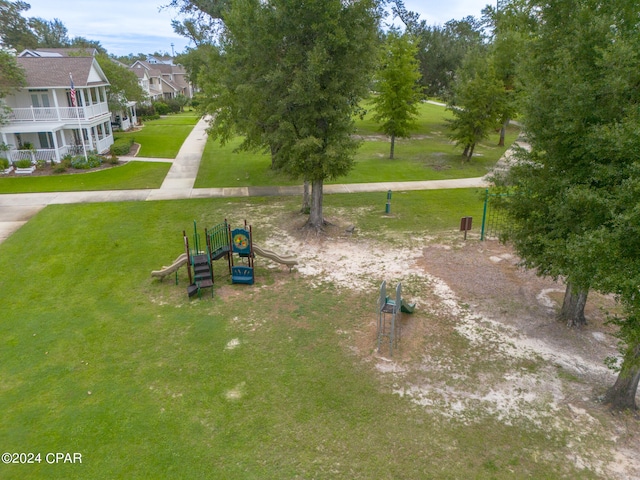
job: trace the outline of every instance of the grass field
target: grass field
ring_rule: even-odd
[[[58,174],[46,176],[5,177],[0,179],[0,193],[64,192],[73,191],[120,190],[159,188],[163,181],[170,167],[170,163],[158,162],[138,162],[134,161],[123,165],[103,170],[77,174]]]
[[[146,121],[142,129],[132,132],[120,132],[115,134],[115,138],[126,137],[133,137],[135,142],[140,144],[141,148],[137,155],[141,157],[160,158],[175,158],[182,144],[194,126],[198,121],[200,117],[191,112],[184,112],[186,113],[170,115],[157,120]]]
[[[315,479],[596,478],[589,470],[576,470],[567,453],[568,438],[529,424],[508,424],[489,418],[467,424],[432,414],[393,393],[394,382],[383,380],[373,366],[353,354],[351,337],[373,318],[372,301],[376,293],[339,289],[319,278],[265,268],[265,262],[257,262],[257,285],[229,285],[222,266],[216,266],[218,277],[215,298],[187,299],[185,271],[181,269],[179,286],[169,277],[163,283],[150,278],[149,272],[171,262],[183,250],[181,230],[191,231],[193,219],[203,228],[227,218],[235,224],[249,218],[258,242],[290,223],[298,206],[298,198],[252,198],[48,206],[0,246],[0,299],[3,311],[0,334],[0,444],[5,452],[81,452],[82,464],[51,465],[44,461],[29,465],[0,465],[2,479],[176,479]],[[482,209],[477,190],[402,192],[394,197],[394,217],[382,219],[382,201],[375,195],[328,195],[325,204],[326,215],[354,220],[362,234],[386,243],[388,238],[451,232],[461,215]],[[448,340],[458,348],[465,347],[455,335]]]
[[[506,147],[497,147],[498,136],[497,132],[478,146],[471,162],[463,162],[461,151],[448,140],[446,119],[452,116],[441,106],[424,103],[420,107],[419,127],[411,139],[397,139],[394,160],[388,160],[390,145],[389,140],[378,132],[369,112],[356,122],[357,130],[363,141],[356,156],[354,169],[347,175],[326,183],[362,183],[392,181],[433,180],[484,176],[506,151]],[[237,139],[224,146],[209,139],[207,143],[196,182],[196,188],[274,185],[292,185],[301,183],[272,170],[270,156],[265,152],[236,152],[241,139]],[[518,128],[509,128],[505,145],[511,145],[519,133]]]

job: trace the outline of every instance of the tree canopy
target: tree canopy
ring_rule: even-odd
[[[454,117],[449,123],[450,127],[450,138],[459,146],[463,148],[463,156],[468,162],[472,157],[476,145],[499,127],[506,108],[507,94],[504,84],[497,76],[493,62],[493,58],[483,49],[468,54],[463,65],[457,72],[453,90],[452,102],[448,106]]]
[[[353,115],[361,99],[368,93],[375,60],[378,16],[377,3],[372,0],[345,2],[338,0],[270,0],[244,0],[233,3],[223,15],[224,29],[219,48],[210,50],[208,69],[198,80],[207,96],[207,111],[215,115],[211,131],[224,140],[237,132],[245,135],[244,148],[270,148],[274,166],[289,175],[310,182],[313,188],[311,209],[308,225],[320,229],[324,221],[322,214],[322,189],[324,180],[346,174],[352,166],[357,142],[352,136],[354,129]]]
[[[420,64],[421,82],[424,94],[447,100],[452,94],[455,72],[461,67],[468,52],[484,44],[485,40],[484,30],[482,22],[470,15],[460,20],[453,19],[442,25],[428,25],[426,21],[421,19],[417,13],[409,11],[401,0],[394,0],[393,12],[404,23],[407,32],[415,38],[417,50],[417,57]]]
[[[0,48],[0,126],[6,121],[6,107],[1,100],[14,90],[26,85],[26,79],[24,71],[17,64],[15,56],[10,52],[4,49]]]
[[[143,102],[146,98],[146,93],[139,84],[137,77],[133,71],[128,68],[117,63],[105,54],[97,54],[96,59],[109,81],[110,85],[108,91],[108,101],[110,110],[116,112],[124,108],[127,101]]]
[[[635,407],[635,394],[640,374],[640,332],[638,302],[638,289],[640,285],[639,244],[633,233],[638,224],[638,172],[640,168],[640,131],[637,126],[640,115],[640,61],[637,29],[638,7],[624,0],[565,0],[538,5],[538,29],[528,49],[528,62],[523,63],[522,78],[526,95],[523,105],[525,129],[531,148],[531,152],[523,151],[502,182],[514,192],[504,206],[513,223],[507,235],[526,264],[541,274],[564,278],[570,286],[582,291],[594,288],[606,293],[618,293],[627,315],[619,320],[624,360],[616,386],[610,393],[609,400],[616,407]]]
[[[0,0],[0,43],[19,52],[25,49],[48,48],[65,48],[72,47],[83,48],[90,47],[95,48],[102,53],[107,53],[98,41],[93,41],[80,37],[69,38],[66,26],[58,19],[48,20],[36,17],[27,17],[23,15],[31,8],[27,2],[19,1]]]
[[[381,130],[391,138],[390,159],[394,158],[395,141],[396,137],[407,138],[417,126],[416,120],[418,113],[418,103],[423,96],[420,91],[418,82],[421,76],[416,56],[417,50],[415,43],[409,34],[400,34],[397,30],[392,30],[388,33],[382,48],[379,68],[376,77],[375,89],[377,95],[373,97],[374,114],[373,120],[381,123]]]
[[[38,43],[35,35],[30,28],[27,20],[21,13],[30,9],[30,5],[22,1],[16,1],[0,0],[0,43],[9,48],[19,51],[25,48],[32,48]]]
[[[0,99],[3,98],[12,91],[25,85],[26,81],[24,71],[17,65],[16,58],[12,53],[0,48]]]

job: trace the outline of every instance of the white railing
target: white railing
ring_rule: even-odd
[[[111,144],[113,144],[113,136],[111,135],[107,135],[97,140],[96,143],[95,148],[98,153],[104,153],[109,150]]]
[[[82,146],[67,145],[57,149],[58,156],[55,149],[18,150],[9,150],[6,157],[13,163],[19,160],[28,159],[34,164],[39,161],[52,162],[57,162],[67,155],[81,155],[85,152]],[[103,142],[108,145],[106,139],[98,141],[99,146]],[[86,148],[89,152],[89,147],[87,144]],[[102,148],[108,150],[108,146]]]
[[[8,119],[10,123],[33,122],[45,122],[75,120],[88,120],[99,116],[109,112],[107,103],[101,103],[88,106],[80,107],[47,108],[43,107],[17,108],[13,108],[8,115]]]

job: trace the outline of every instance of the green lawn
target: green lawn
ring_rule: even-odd
[[[417,135],[429,135],[442,133],[446,119],[452,119],[453,115],[442,106],[424,102],[418,105],[419,116],[418,117],[418,129],[412,134]],[[372,120],[373,115],[372,104],[368,101],[363,103],[364,116],[356,118],[356,123],[357,133],[361,135],[376,135],[380,134],[379,125]]]
[[[298,209],[298,198],[255,198],[65,205],[48,206],[0,246],[0,300],[3,306],[0,333],[0,444],[3,452],[81,452],[83,464],[0,465],[2,479],[283,479],[306,478],[324,479],[531,478],[596,478],[595,474],[573,467],[571,446],[544,426],[511,425],[489,418],[464,424],[431,413],[392,393],[395,386],[382,380],[373,365],[353,353],[350,335],[374,319],[373,292],[345,291],[311,277],[265,268],[264,262],[257,262],[257,285],[226,286],[227,294],[190,300],[186,297],[186,273],[181,269],[179,286],[170,277],[163,282],[151,279],[149,272],[171,262],[183,249],[181,230],[190,231],[194,218],[202,228],[228,218],[235,225],[248,218],[259,241]],[[383,201],[376,195],[327,195],[326,214],[354,218],[363,234],[389,233],[401,237],[453,229],[461,215],[481,209],[480,196],[473,190],[398,193],[394,195],[393,218],[382,218]],[[219,275],[217,286],[228,285],[228,277]]]
[[[138,156],[142,157],[159,158],[175,158],[182,144],[200,118],[192,113],[185,113],[183,114],[170,115],[157,120],[146,121],[140,130],[132,132],[120,132],[114,135],[115,138],[128,137],[133,137],[135,143],[139,143],[141,146]]]
[[[485,175],[506,151],[506,147],[498,147],[498,132],[477,146],[471,162],[463,162],[461,151],[448,140],[446,119],[452,115],[440,106],[424,103],[420,107],[420,118],[419,127],[411,139],[397,139],[394,160],[389,160],[390,143],[388,139],[380,135],[371,119],[371,111],[356,122],[357,132],[364,139],[355,158],[355,166],[348,176],[337,178],[326,183],[360,183],[396,181],[434,180],[458,178],[477,177]],[[206,144],[195,188],[276,185],[292,185],[300,183],[270,169],[270,155],[265,152],[249,153],[235,151],[241,140],[237,139],[223,147],[210,140]],[[509,128],[506,140],[507,146],[513,143],[519,133],[518,128]]]
[[[164,162],[140,162],[132,161],[123,165],[103,170],[76,174],[56,174],[48,176],[28,176],[20,177],[16,176],[0,178],[0,193],[19,193],[85,191],[109,190],[150,189],[160,187],[170,167],[170,163]]]

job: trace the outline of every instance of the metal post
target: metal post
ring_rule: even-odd
[[[386,214],[389,214],[391,209],[391,201],[392,191],[390,190],[388,190],[387,195],[387,201],[385,211]]]
[[[487,188],[485,192],[485,198],[483,210],[483,215],[481,229],[481,236],[480,241],[484,241],[486,218],[488,202],[489,194],[489,189]]]

